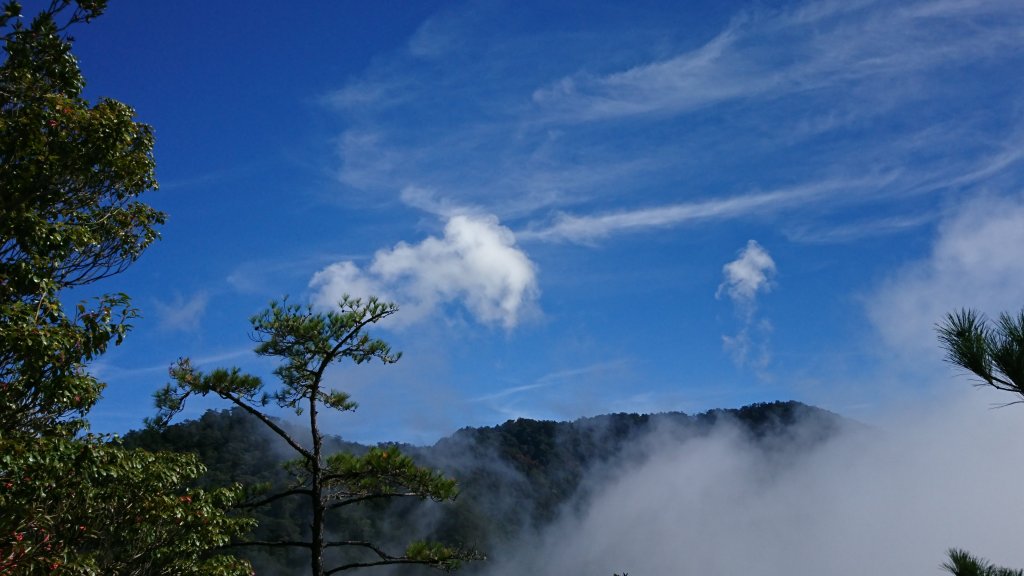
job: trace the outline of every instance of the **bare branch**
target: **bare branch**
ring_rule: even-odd
[[[236,505],[235,508],[253,508],[265,505],[286,497],[296,495],[303,495],[312,496],[313,492],[311,490],[302,488],[297,488],[275,494],[260,500],[250,502],[246,502]]]
[[[246,403],[238,396],[226,391],[217,391],[218,395],[236,404],[250,414],[256,417],[279,436],[285,440],[294,450],[298,452],[304,457],[308,459],[313,459],[313,454],[296,441],[282,428],[268,416]]]

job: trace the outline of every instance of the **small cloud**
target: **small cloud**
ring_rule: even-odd
[[[828,226],[808,227],[797,227],[783,232],[790,241],[808,244],[831,244],[848,243],[867,238],[896,235],[915,230],[935,220],[935,215],[928,212],[924,213],[907,216],[900,216],[873,218],[869,220],[859,220],[852,223]]]
[[[395,150],[386,146],[384,142],[384,137],[381,133],[374,131],[351,129],[341,135],[338,151],[344,163],[338,174],[339,180],[343,183],[359,189],[371,188],[387,181],[389,175],[397,170],[401,163],[400,154]]]
[[[199,291],[190,298],[186,299],[179,293],[175,295],[174,299],[169,303],[154,301],[161,328],[166,330],[192,332],[198,329],[209,300],[208,294],[204,291]]]
[[[416,58],[431,59],[440,57],[457,47],[457,43],[452,34],[458,23],[447,21],[437,18],[432,18],[423,23],[408,41],[409,54]]]
[[[727,295],[733,303],[738,314],[742,317],[743,325],[735,336],[722,336],[723,348],[730,353],[737,366],[752,366],[763,378],[771,357],[767,343],[773,326],[767,319],[756,319],[756,298],[759,293],[766,293],[771,290],[776,272],[776,265],[770,254],[758,243],[751,238],[735,260],[723,265],[723,280],[716,292],[716,298],[721,298],[723,294]]]
[[[758,292],[770,292],[772,285],[772,280],[776,271],[776,266],[774,261],[765,249],[755,240],[749,240],[746,247],[741,251],[737,259],[723,266],[723,274],[725,278],[718,288],[715,298],[720,298],[723,293],[728,295],[733,302],[741,306],[752,306]]]
[[[491,215],[455,215],[448,220],[442,238],[429,237],[414,245],[401,242],[391,249],[378,251],[368,267],[361,269],[350,261],[335,263],[315,274],[309,285],[315,290],[313,301],[318,306],[332,306],[345,294],[356,296],[374,295],[397,302],[404,309],[397,321],[409,324],[430,315],[446,303],[459,302],[482,324],[500,324],[509,330],[517,325],[525,312],[533,306],[539,294],[534,263],[516,245],[514,234]]]
[[[379,281],[366,274],[355,264],[351,261],[342,261],[331,264],[315,274],[310,282],[310,286],[318,290],[313,300],[320,306],[329,307],[340,301],[344,295],[365,299],[372,296],[387,300],[394,300],[392,296]]]
[[[396,82],[381,82],[369,80],[362,80],[349,83],[342,88],[327,95],[322,99],[325,104],[344,110],[363,110],[369,108],[382,108],[402,102],[406,97],[406,87]]]
[[[414,186],[408,186],[401,190],[400,198],[404,204],[431,214],[449,218],[455,215],[472,211],[445,198],[438,196],[436,190]]]
[[[768,345],[773,326],[768,320],[763,319],[755,324],[747,324],[734,336],[722,335],[723,347],[731,356],[736,366],[750,366],[763,378],[767,377],[766,370],[771,361],[771,353]]]

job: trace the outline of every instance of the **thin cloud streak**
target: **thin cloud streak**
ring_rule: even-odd
[[[561,213],[549,227],[532,230],[528,229],[517,233],[517,238],[521,240],[562,241],[585,243],[604,238],[616,233],[637,231],[681,225],[686,223],[724,220],[752,216],[799,206],[804,206],[839,192],[881,187],[891,181],[891,177],[861,180],[834,180],[812,183],[801,186],[728,198],[678,204],[635,210],[626,210],[594,216],[575,216]]]
[[[477,21],[474,11],[453,10],[426,23],[416,37],[444,36],[445,54],[458,69],[446,68],[444,87],[423,80],[440,64],[398,53],[341,89],[352,124],[341,137],[341,181],[352,188],[400,195],[407,205],[448,216],[459,207],[471,206],[504,220],[531,219],[519,238],[588,243],[613,233],[731,216],[778,200],[761,194],[680,204],[678,181],[701,169],[691,157],[708,149],[743,149],[757,165],[774,165],[789,150],[809,161],[791,167],[788,175],[807,181],[827,179],[832,174],[862,174],[885,170],[918,173],[917,186],[936,176],[925,192],[976,184],[1018,163],[1017,146],[995,151],[992,136],[975,125],[979,118],[953,108],[937,117],[929,110],[937,106],[959,106],[951,91],[960,75],[965,86],[979,67],[1024,57],[1024,12],[1017,3],[1002,1],[892,3],[862,1],[801,3],[784,10],[756,8],[740,12],[702,44],[657,54],[636,50],[637,35],[611,29],[605,50],[635,52],[634,63],[603,74],[591,73],[608,53],[582,43],[577,47],[595,55],[581,59],[576,71],[551,73],[532,59],[556,48],[570,53],[574,48],[548,33],[527,38],[487,35],[489,20]],[[701,190],[784,187],[777,174],[754,169],[739,183],[732,172],[697,184]],[[655,208],[624,207],[601,214],[588,214],[590,202],[622,198],[631,189],[654,190]],[[386,86],[404,86],[402,103],[394,106],[384,94]],[[487,66],[466,56],[486,38]],[[683,140],[658,134],[664,123],[673,124]],[[445,191],[428,199],[408,192],[416,189]],[[689,127],[707,122],[721,128],[694,132]],[[868,137],[861,130],[877,124],[886,128]],[[927,140],[908,143],[908,138],[927,129]],[[986,169],[978,157],[988,155],[995,162]],[[629,138],[619,151],[609,142]],[[839,138],[820,147],[815,144],[821,138]],[[891,195],[914,192],[909,184]],[[495,74],[493,70],[514,71],[520,76]],[[513,50],[526,44],[536,47],[531,51]],[[484,107],[479,115],[463,112]]]
[[[603,372],[622,367],[625,362],[619,361],[604,362],[578,368],[557,371],[540,376],[534,383],[506,388],[496,392],[470,399],[469,402],[485,402],[504,398],[524,392],[552,386],[566,381],[572,378]]]
[[[737,18],[728,28],[697,49],[665,60],[641,64],[629,69],[602,76],[582,74],[565,77],[533,93],[533,100],[555,122],[589,122],[649,113],[682,113],[734,99],[782,96],[864,81],[906,79],[952,62],[964,63],[1023,50],[1024,33],[1018,25],[1024,16],[1018,5],[1002,2],[921,2],[886,11],[862,10],[871,4],[863,4],[854,10],[834,4],[823,6],[813,13],[804,9],[792,14],[764,15],[753,12]],[[941,41],[931,35],[944,27],[956,29],[955,35],[946,31]],[[991,19],[995,26],[974,27],[973,19]]]
[[[871,219],[838,226],[802,227],[782,231],[787,239],[795,243],[810,244],[837,244],[854,242],[862,239],[904,233],[914,230],[934,221],[937,215],[929,213],[910,216],[903,216]]]
[[[101,380],[105,381],[120,380],[162,373],[166,374],[169,367],[174,363],[173,359],[162,363],[137,367],[121,367],[105,361],[96,362],[90,366],[90,371]],[[192,364],[198,367],[217,365],[227,361],[248,357],[256,356],[251,348],[244,348],[198,357],[190,357]]]

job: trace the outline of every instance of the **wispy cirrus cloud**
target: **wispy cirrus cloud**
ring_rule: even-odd
[[[628,69],[604,75],[582,73],[565,77],[533,93],[533,101],[550,113],[553,121],[579,122],[650,113],[681,113],[733,99],[783,96],[815,90],[826,90],[845,85],[901,80],[905,82],[941,66],[966,63],[1009,52],[1021,52],[1023,14],[1016,3],[1003,1],[979,2],[904,2],[898,7],[869,1],[849,4],[825,3],[779,12],[750,12],[734,19],[730,26],[699,48],[666,59],[639,64]]]
[[[205,291],[199,291],[187,298],[178,292],[170,301],[154,301],[154,306],[156,310],[161,328],[168,330],[189,332],[198,330],[209,301],[209,294]]]
[[[804,225],[782,231],[786,238],[793,242],[808,244],[824,244],[847,243],[867,238],[897,234],[916,230],[936,219],[938,215],[928,212],[921,214],[877,217],[859,220],[854,220],[848,223],[837,225],[830,225],[825,222],[816,224],[812,226]]]
[[[811,183],[795,187],[731,197],[629,210],[623,210],[602,214],[579,216],[559,214],[551,225],[521,232],[517,235],[522,239],[557,241],[591,242],[617,233],[632,232],[701,222],[729,220],[757,215],[763,216],[772,212],[798,207],[806,207],[839,192],[871,194],[892,180],[891,176],[881,176],[877,178],[849,180],[840,179]]]
[[[1020,166],[1020,119],[1010,98],[978,78],[1005,67],[1006,94],[1017,84],[1011,71],[1024,64],[1024,12],[1010,0],[922,0],[896,4],[876,1],[793,3],[781,8],[751,7],[732,15],[721,26],[686,35],[670,26],[631,27],[494,33],[509,17],[498,8],[476,9],[456,5],[426,22],[402,51],[382,60],[334,94],[350,124],[339,140],[340,178],[363,202],[368,193],[401,198],[408,206],[446,213],[469,205],[512,224],[521,240],[592,242],[617,234],[757,215],[784,219],[787,230],[820,228],[814,219],[827,207],[837,211],[866,202],[899,203],[912,196],[976,186]],[[892,185],[841,187],[844,174],[902,174]],[[818,193],[794,191],[794,182],[820,183]],[[903,227],[874,226],[874,234],[898,233]],[[971,101],[982,92],[988,97],[984,109]],[[428,197],[409,190],[444,190]]]
[[[620,376],[630,363],[624,359],[615,359],[586,365],[557,370],[543,374],[528,383],[509,386],[468,400],[469,404],[481,406],[505,418],[529,418],[540,419],[563,418],[577,418],[581,416],[580,411],[588,401],[580,392],[581,388],[593,386],[597,383],[605,384],[610,377]],[[600,401],[600,412],[624,408],[618,401],[604,396]]]

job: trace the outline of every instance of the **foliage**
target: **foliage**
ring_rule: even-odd
[[[1003,312],[994,327],[978,311],[963,309],[958,312],[949,314],[937,327],[940,344],[946,352],[947,361],[971,372],[983,380],[982,384],[1024,398],[1024,310],[1016,317]],[[949,549],[949,562],[943,563],[943,568],[957,576],[1024,576],[1024,571],[993,566],[961,549]],[[1009,403],[1022,403],[1023,399]]]
[[[0,456],[0,508],[6,512],[0,519],[0,533],[13,536],[13,543],[0,559],[0,574],[48,574],[58,567],[65,574],[142,575],[176,575],[180,574],[247,575],[250,571],[248,564],[222,554],[208,554],[208,550],[226,545],[231,536],[251,528],[252,521],[226,516],[222,511],[238,500],[241,487],[186,490],[186,484],[201,475],[206,469],[191,455],[128,450],[95,437],[75,438],[40,438],[9,447]]]
[[[233,370],[217,369],[205,375],[184,358],[170,371],[174,381],[157,394],[158,415],[149,422],[154,427],[165,427],[182,408],[188,396],[216,394],[253,416],[278,436],[297,457],[286,465],[293,479],[286,489],[247,503],[255,508],[294,496],[308,502],[312,518],[309,538],[300,540],[282,539],[247,541],[240,545],[297,548],[309,551],[311,574],[321,576],[360,567],[413,563],[449,570],[475,555],[455,548],[424,542],[409,544],[402,553],[387,552],[382,545],[363,538],[328,539],[327,528],[328,514],[339,509],[383,499],[407,497],[440,502],[456,498],[456,482],[436,472],[420,467],[394,447],[377,447],[359,455],[343,452],[327,455],[318,417],[323,407],[345,412],[357,408],[346,393],[328,388],[323,381],[328,367],[346,360],[358,365],[376,359],[388,365],[400,359],[384,341],[370,337],[364,329],[395,313],[398,307],[372,298],[366,301],[345,297],[339,304],[339,310],[321,314],[309,307],[273,302],[267,310],[251,318],[259,355],[277,357],[284,361],[273,371],[283,385],[272,391],[266,391],[260,378]],[[307,416],[309,440],[305,443],[264,411],[271,402]],[[324,567],[328,550],[332,566]]]
[[[1016,317],[1002,312],[994,328],[983,315],[973,310],[962,310],[948,315],[938,327],[939,340],[946,352],[948,361],[973,373],[982,379],[986,385],[1024,397],[1024,309]]]
[[[957,549],[948,550],[949,561],[942,563],[942,568],[956,576],[1024,576],[1024,570],[1006,568],[996,566],[963,550]]]
[[[123,449],[105,439],[84,434],[87,414],[104,387],[85,367],[105,351],[111,342],[119,345],[137,314],[124,294],[108,294],[64,308],[69,291],[124,271],[158,236],[156,229],[165,216],[137,198],[155,187],[152,129],[134,119],[133,109],[109,98],[92,105],[81,96],[84,83],[66,30],[103,14],[106,0],[52,0],[26,24],[19,3],[7,1],[0,16],[3,51],[0,66],[0,574],[64,573],[69,574],[248,574],[246,563],[211,552],[249,524],[223,513],[238,490],[188,491],[188,484],[204,471],[193,457]]]
[[[0,22],[4,27],[4,60],[0,68],[0,326],[0,429],[5,435],[81,429],[84,415],[98,398],[102,385],[84,369],[84,364],[104,352],[111,341],[120,343],[136,313],[123,294],[106,295],[77,305],[70,314],[60,299],[62,291],[94,282],[126,269],[158,235],[155,229],[165,216],[137,199],[141,193],[155,188],[152,129],[135,121],[132,108],[110,99],[91,105],[80,96],[84,82],[71,49],[71,39],[61,34],[69,26],[101,15],[105,1],[54,1],[26,26],[22,24],[19,5],[9,1]],[[59,19],[71,7],[71,15]]]

